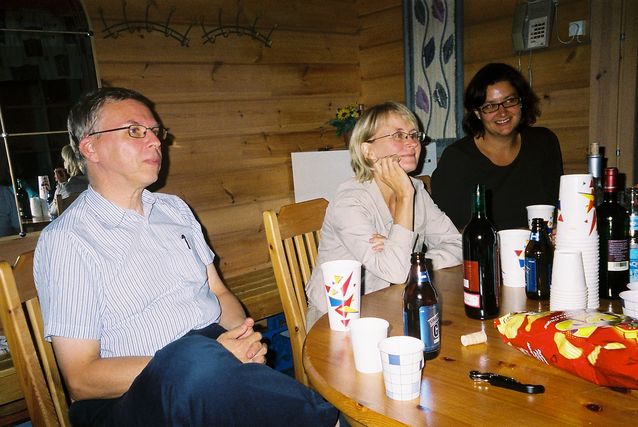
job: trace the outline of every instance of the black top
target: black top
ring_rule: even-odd
[[[526,205],[545,204],[557,205],[560,179],[563,172],[561,151],[557,136],[548,129],[541,127],[529,127],[521,132],[521,145],[520,152],[511,164],[506,166],[497,166],[479,151],[471,136],[467,136],[455,142],[445,149],[432,176],[432,195],[439,208],[445,212],[459,229],[464,228],[471,218],[472,189],[478,183],[484,184],[486,189],[486,204],[487,216],[498,230],[528,227]]]

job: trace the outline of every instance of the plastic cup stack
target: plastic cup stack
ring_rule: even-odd
[[[555,311],[571,311],[587,309],[588,303],[588,288],[587,288],[581,253],[575,250],[570,250],[560,249],[555,251],[552,272],[552,283],[550,293],[550,310]]]
[[[596,205],[594,190],[594,182],[591,174],[576,174],[574,175],[562,175],[560,181],[559,202],[556,225],[556,250],[577,251],[581,252],[582,266],[586,283],[587,299],[586,309],[599,309],[599,238],[597,230]],[[554,281],[554,274],[553,276],[550,296],[554,291],[555,286],[562,287],[562,283]],[[556,279],[560,281],[569,280],[569,276],[561,276]],[[555,272],[557,263],[555,254],[553,272]],[[580,272],[574,271],[575,276]]]

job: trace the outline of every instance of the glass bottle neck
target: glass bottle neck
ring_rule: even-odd
[[[485,193],[483,185],[477,185],[474,190],[473,195],[473,207],[472,209],[473,213],[473,217],[480,218],[486,218],[485,205]]]
[[[608,190],[603,193],[603,201],[607,203],[617,203],[617,192],[614,190],[610,191]]]

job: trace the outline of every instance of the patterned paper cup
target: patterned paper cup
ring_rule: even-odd
[[[361,283],[361,263],[353,260],[336,260],[321,264],[326,294],[329,317],[330,329],[337,331],[348,331],[350,321],[360,317]]]
[[[588,236],[593,234],[596,230],[596,216],[593,178],[588,174],[576,174],[574,175],[565,175],[561,176],[560,183],[559,202],[556,227],[558,235],[568,233],[573,236]]]
[[[555,207],[552,205],[531,205],[526,207],[528,218],[528,225],[531,230],[532,226],[532,222],[534,218],[542,218],[546,223],[547,228],[550,235],[554,225],[554,215]]]
[[[525,273],[524,268],[525,254],[525,250],[530,234],[530,230],[518,229],[512,229],[508,230],[502,230],[498,232],[499,243],[500,247],[501,270],[504,285],[514,287],[525,287]]]
[[[424,344],[420,339],[407,336],[395,336],[384,339],[379,343],[386,394],[389,398],[396,400],[411,400],[419,397],[424,360],[423,356]]]

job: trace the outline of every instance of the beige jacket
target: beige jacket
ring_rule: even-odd
[[[414,231],[410,231],[399,225],[394,224],[391,214],[375,181],[359,183],[354,178],[340,185],[333,200],[328,206],[322,228],[317,263],[306,288],[309,305],[307,317],[308,330],[320,316],[327,312],[327,304],[320,265],[324,262],[341,259],[352,259],[360,261],[363,266],[362,276],[363,290],[365,294],[387,287],[393,283],[404,283],[409,272],[411,252],[420,251],[424,243],[427,248],[426,256],[432,260],[434,270],[457,265],[462,262],[462,249],[461,236],[452,222],[434,203],[420,180],[411,178],[415,189]],[[369,240],[375,232],[387,237],[382,252],[374,252]]]

